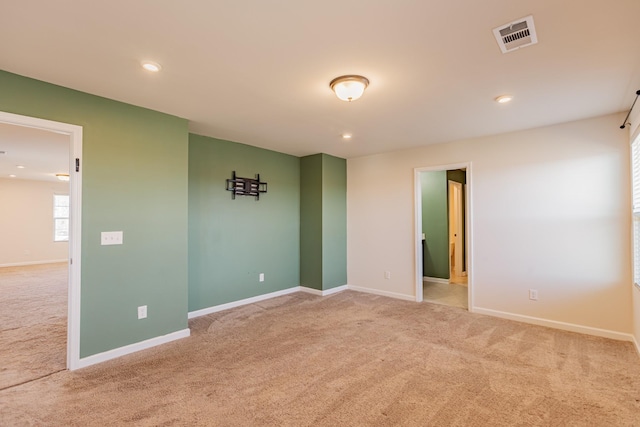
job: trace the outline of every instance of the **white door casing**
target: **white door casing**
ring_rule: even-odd
[[[80,352],[80,306],[81,284],[81,225],[82,167],[76,168],[76,164],[82,166],[82,134],[83,130],[81,126],[3,112],[0,112],[0,123],[33,128],[69,135],[69,179],[70,210],[69,251],[68,315],[67,326],[67,369],[73,370],[79,368]]]

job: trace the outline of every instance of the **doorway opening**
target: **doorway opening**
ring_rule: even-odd
[[[37,254],[23,247],[30,246],[23,235],[14,236],[21,249],[20,256],[31,256],[27,262],[16,262],[16,258],[4,264],[14,264],[14,269],[31,268],[29,273],[35,282],[39,280],[47,282],[47,274],[55,275],[62,283],[61,292],[67,293],[57,298],[64,306],[55,309],[66,313],[66,339],[64,332],[60,338],[66,341],[62,346],[66,351],[66,357],[61,358],[61,368],[74,369],[79,368],[80,352],[80,295],[81,251],[81,177],[80,165],[82,156],[82,127],[75,125],[8,113],[0,111],[0,126],[15,133],[33,136],[35,139],[23,139],[24,143],[30,145],[28,149],[15,146],[14,153],[20,152],[23,159],[18,162],[11,154],[11,150],[4,149],[0,145],[0,151],[4,151],[1,167],[17,168],[16,173],[6,174],[9,179],[18,181],[19,171],[24,171],[24,177],[32,176],[24,181],[25,185],[35,188],[44,187],[35,181],[45,182],[44,188],[52,193],[49,207],[51,211],[50,233],[49,237],[58,253],[62,244],[69,247],[53,259],[45,255]],[[65,152],[61,164],[51,167],[51,161],[56,150]],[[57,181],[56,174],[68,174],[68,181],[64,187],[56,186]],[[49,302],[45,295],[37,305],[45,305]],[[35,322],[39,316],[35,313],[31,318],[31,322]],[[36,358],[33,363],[38,363],[37,357],[42,354],[35,354]],[[42,139],[37,144],[36,139]]]
[[[472,310],[472,288],[470,278],[470,209],[470,163],[420,168],[415,169],[416,243],[416,300],[459,307]]]

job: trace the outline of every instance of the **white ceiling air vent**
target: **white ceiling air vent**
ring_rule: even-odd
[[[528,46],[535,44],[538,42],[532,14],[529,16],[519,19],[493,29],[494,35],[502,52],[505,53],[509,52]]]

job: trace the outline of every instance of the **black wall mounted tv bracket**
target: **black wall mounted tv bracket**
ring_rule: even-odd
[[[259,200],[260,194],[267,192],[267,182],[260,182],[260,175],[256,173],[255,179],[238,177],[237,178],[235,170],[232,173],[232,178],[226,180],[226,190],[232,192],[232,199],[235,199],[236,195],[250,196],[254,196],[255,200]]]

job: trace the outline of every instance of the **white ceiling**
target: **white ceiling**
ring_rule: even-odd
[[[0,122],[0,153],[0,169],[0,178],[9,179],[10,175],[15,175],[15,179],[20,179],[57,182],[56,173],[69,173],[70,155],[69,157],[70,141],[70,136],[49,131],[8,124]],[[21,165],[25,168],[17,168]]]
[[[52,1],[3,0],[0,16],[0,69],[186,118],[193,132],[301,156],[321,152],[347,158],[478,136],[508,132],[628,110],[640,85],[640,0],[418,0],[230,1],[194,0],[181,2],[168,0]],[[530,14],[534,15],[539,44],[502,55],[491,29]],[[372,82],[361,99],[350,104],[337,99],[328,86],[332,78],[344,74],[362,74]],[[164,67],[159,74],[151,74],[140,68],[140,60],[153,59]],[[506,93],[514,95],[513,103],[499,106],[493,98]],[[353,132],[353,139],[346,142],[339,135]]]

